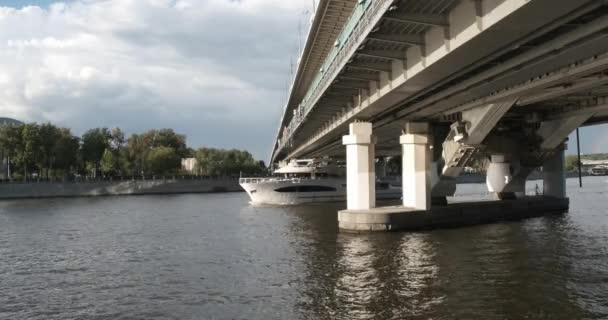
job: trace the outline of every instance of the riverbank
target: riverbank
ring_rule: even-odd
[[[44,182],[10,183],[0,184],[0,200],[17,199],[54,198],[81,197],[106,196],[141,195],[174,194],[201,193],[242,192],[242,190],[238,184],[238,179],[215,179],[193,180],[171,179],[156,179],[154,180],[103,181],[81,182]]]

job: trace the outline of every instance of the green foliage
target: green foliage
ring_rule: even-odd
[[[578,169],[578,159],[577,155],[570,155],[566,157],[566,170],[569,171],[577,171]],[[604,153],[600,153],[596,154],[593,154],[581,155],[581,160],[607,160],[608,158],[608,154]]]
[[[113,151],[111,149],[107,148],[104,152],[102,156],[102,158],[100,162],[100,168],[103,173],[107,175],[115,173],[118,167],[118,160],[115,156]]]
[[[27,177],[29,171],[35,170],[36,165],[40,166],[43,161],[43,140],[40,131],[40,126],[34,122],[23,126],[21,133],[23,143],[22,144],[22,148],[17,154],[17,159],[23,168],[24,176]]]
[[[70,171],[70,169],[76,167],[78,163],[78,157],[80,149],[80,138],[73,136],[70,130],[65,128],[60,128],[58,137],[51,152],[54,166],[66,172]]]
[[[6,174],[10,179],[13,175],[11,167],[18,168],[20,177],[27,178],[36,173],[49,177],[64,176],[80,173],[96,175],[99,170],[106,175],[149,175],[153,174],[158,175],[170,174],[179,172],[182,158],[195,157],[199,160],[199,172],[208,175],[237,175],[241,172],[249,174],[254,174],[266,171],[264,162],[257,162],[247,151],[213,149],[205,148],[194,150],[186,146],[186,136],[176,133],[171,129],[150,130],[139,134],[133,134],[127,140],[121,129],[94,128],[85,132],[81,138],[74,136],[69,129],[57,127],[49,123],[43,124],[30,123],[23,125],[12,125],[0,126],[0,155],[8,164]]]
[[[608,159],[608,154],[604,153],[597,153],[599,154],[595,154],[581,155],[581,159],[588,160],[604,160]]]
[[[161,146],[154,148],[148,153],[147,158],[148,165],[150,169],[151,173],[161,175],[173,173],[177,172],[181,166],[181,157],[178,155],[176,150],[170,147]]]
[[[7,164],[7,171],[6,176],[10,179],[12,179],[12,175],[11,168],[12,164],[15,160],[19,151],[22,147],[23,143],[22,136],[21,137],[22,126],[7,125],[0,127],[0,148],[3,152],[3,156],[6,158]]]
[[[97,169],[104,153],[106,149],[110,147],[110,143],[112,138],[110,131],[106,128],[95,128],[87,131],[82,137],[82,150],[83,160],[88,163],[91,163],[94,169]]]
[[[264,163],[256,161],[250,153],[246,151],[234,150],[228,150],[209,148],[200,148],[195,153],[195,157],[197,161],[197,169],[200,174],[210,176],[218,176],[222,175],[227,176],[234,176],[242,174],[258,174],[264,172],[266,169]]]
[[[565,162],[566,170],[569,171],[577,171],[578,169],[578,157],[575,155],[569,155],[568,157],[567,155]]]

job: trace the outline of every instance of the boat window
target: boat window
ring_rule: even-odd
[[[290,192],[297,192],[297,186],[291,186],[289,187],[285,187],[274,190],[277,192],[281,192],[283,193]]]
[[[337,189],[332,187],[324,186],[301,186],[298,188],[298,192],[321,192],[336,191]]]
[[[337,189],[332,187],[324,186],[291,186],[289,187],[285,187],[276,189],[275,192],[287,193],[288,192],[322,192],[337,191]]]

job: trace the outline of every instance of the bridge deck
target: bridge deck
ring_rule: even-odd
[[[396,141],[403,121],[421,119],[449,123],[458,118],[461,111],[482,105],[516,97],[519,101],[504,119],[520,119],[533,110],[546,117],[557,117],[595,110],[588,124],[608,120],[606,105],[608,59],[608,41],[606,37],[608,8],[603,2],[587,0],[486,0],[480,1],[460,0],[423,0],[411,1],[369,0],[353,8],[348,21],[344,22],[337,44],[325,58],[325,62],[308,87],[299,85],[298,90],[307,87],[302,100],[295,98],[289,102],[297,107],[293,117],[281,128],[272,160],[307,156],[344,154],[340,139],[347,131],[347,124],[354,120],[372,121],[378,140],[378,155],[394,153],[398,145]]]

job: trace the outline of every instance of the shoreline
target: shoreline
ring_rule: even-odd
[[[245,192],[238,183],[238,179],[166,179],[132,180],[96,181],[42,182],[20,182],[0,183],[0,200],[41,199],[80,198],[126,196],[165,195],[195,194],[236,193]],[[485,174],[467,174],[459,177],[457,184],[474,184],[485,183]],[[528,182],[542,179],[541,174],[537,173],[529,177]],[[568,173],[567,178],[579,177],[576,173]]]
[[[0,184],[0,200],[41,199],[61,198],[129,196],[160,195],[187,194],[230,193],[244,192],[238,183],[238,179],[181,180],[175,179],[157,180],[123,181],[68,182],[33,182]]]

